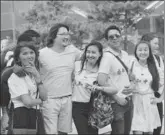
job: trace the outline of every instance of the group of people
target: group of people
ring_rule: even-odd
[[[161,131],[162,119],[163,115],[162,102],[164,98],[164,66],[162,58],[156,54],[154,50],[158,48],[158,38],[154,35],[144,35],[139,43],[135,46],[134,58],[130,58],[126,51],[122,51],[121,44],[122,39],[121,35],[121,31],[118,26],[112,25],[105,30],[104,37],[107,43],[103,45],[98,41],[92,41],[86,45],[85,50],[81,51],[74,46],[70,41],[70,34],[68,26],[59,23],[51,27],[47,38],[46,47],[39,49],[37,39],[39,36],[25,32],[19,36],[13,56],[13,64],[7,68],[5,68],[1,74],[1,82],[3,91],[8,91],[8,95],[14,107],[13,113],[9,117],[9,121],[12,121],[12,130],[14,134],[28,134],[32,133],[43,134],[66,134],[72,131],[72,118],[76,127],[78,134],[98,134],[99,129],[95,128],[88,124],[89,113],[92,107],[90,101],[92,92],[98,91],[102,91],[108,94],[112,99],[111,103],[114,117],[109,130],[113,134],[130,134],[130,130],[135,134],[141,134],[145,133],[158,135]],[[8,106],[9,102],[3,104],[4,107]]]

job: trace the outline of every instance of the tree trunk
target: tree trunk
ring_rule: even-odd
[[[127,9],[125,9],[125,24],[124,22],[125,26],[125,33],[124,46],[124,50],[127,51]]]

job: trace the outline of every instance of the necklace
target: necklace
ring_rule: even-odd
[[[141,73],[142,77],[144,74],[144,70],[148,67],[147,64],[148,63],[144,63],[139,61],[140,71],[141,69]]]
[[[140,64],[141,75],[143,76],[144,74],[144,72],[147,67],[147,65],[142,65]]]

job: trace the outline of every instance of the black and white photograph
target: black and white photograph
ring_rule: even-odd
[[[0,133],[3,135],[15,135],[19,134],[24,135],[31,134],[44,135],[48,134],[71,135],[99,135],[103,134],[112,135],[164,135],[164,35],[164,0],[138,0],[90,0],[83,1],[75,0],[71,1],[67,0],[20,0],[1,0],[1,63],[0,116]]]

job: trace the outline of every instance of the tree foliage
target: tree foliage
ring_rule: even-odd
[[[23,13],[23,16],[28,22],[29,23],[24,25],[24,28],[29,29],[34,29],[40,32],[41,33],[47,33],[52,25],[61,22],[67,24],[70,28],[73,33],[74,33],[72,37],[76,42],[77,44],[81,44],[81,40],[86,36],[93,35],[94,40],[95,39],[101,39],[104,31],[109,25],[114,23],[120,25],[123,29],[132,26],[136,17],[142,16],[147,13],[144,9],[149,1],[89,1],[91,7],[89,11],[88,12],[88,18],[83,21],[76,18],[72,13],[72,6],[68,4],[67,5],[64,1],[50,0],[49,1],[41,2],[42,3],[37,2],[27,13]]]
[[[145,8],[150,1],[123,1],[117,0],[119,1],[91,1],[91,9],[89,12],[88,21],[89,19],[90,23],[99,22],[102,27],[104,23],[105,24],[115,24],[119,26],[120,26],[121,30],[122,30],[123,34],[127,35],[128,30],[129,27],[135,26],[135,25],[137,18],[146,16],[147,15],[151,13],[153,11],[145,10]],[[127,41],[127,36],[126,37],[125,41],[126,39]],[[126,50],[126,47],[125,48]]]
[[[47,32],[50,27],[54,24],[60,22],[62,22],[65,18],[66,15],[70,8],[70,5],[66,4],[65,4],[61,1],[54,1],[50,0],[48,1],[44,1],[46,2],[37,3],[26,13],[24,13],[22,14],[24,18],[28,21],[28,25],[26,27],[35,29],[40,31],[41,33],[46,32]]]
[[[144,10],[146,6],[149,2],[150,1],[91,1],[91,5],[92,5],[88,19],[92,21],[97,21],[107,23],[115,23],[119,24],[124,27],[128,27],[133,25],[135,22],[135,18],[136,20],[138,16],[139,17],[149,14],[151,12],[147,10]]]

